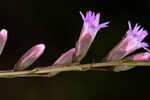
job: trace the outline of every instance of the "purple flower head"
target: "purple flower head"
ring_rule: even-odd
[[[69,65],[73,63],[79,63],[86,54],[94,39],[96,35],[96,34],[99,30],[101,28],[107,27],[107,24],[110,22],[104,22],[106,23],[99,24],[100,18],[100,13],[95,14],[94,12],[89,11],[85,14],[87,15],[85,17],[81,11],[80,14],[84,22],[83,21],[83,26],[80,34],[79,39],[76,43],[76,44],[75,48],[70,49],[70,50],[63,54],[57,59],[53,65]]]
[[[104,22],[106,23],[99,24],[100,18],[100,13],[95,14],[94,12],[89,11],[85,14],[87,15],[85,17],[81,11],[80,14],[84,22],[83,24],[82,31],[81,31],[79,39],[76,45],[75,50],[74,62],[78,62],[79,63],[84,56],[85,56],[93,41],[97,33],[101,28],[108,27],[107,24],[110,22]]]
[[[89,34],[93,37],[91,38],[94,39],[96,35],[96,33],[100,30],[98,29],[104,28],[109,26],[106,25],[110,22],[104,22],[106,23],[99,24],[100,18],[100,13],[95,14],[94,12],[89,11],[85,14],[87,15],[85,17],[81,11],[80,14],[84,22],[83,27],[81,34],[82,36],[80,37],[82,37],[86,34],[91,33]]]
[[[127,32],[125,37],[120,41],[118,45],[115,46],[115,49],[114,47],[105,59],[108,61],[114,60],[118,60],[122,59],[129,54],[140,48],[143,48],[149,52],[150,52],[150,50],[146,47],[148,47],[148,44],[144,42],[143,43],[144,38],[148,35],[148,32],[143,28],[141,28],[141,26],[137,24],[135,25],[133,29],[132,29],[130,21],[128,21],[128,24],[129,28]]]
[[[141,28],[141,26],[137,24],[136,24],[134,28],[132,29],[130,21],[128,21],[129,30],[127,31],[127,35],[125,39],[125,41],[128,41],[128,43],[125,48],[125,50],[131,52],[135,50],[140,48],[144,48],[145,50],[150,51],[147,49],[148,45],[148,44],[144,42],[142,42],[144,38],[148,35],[148,33],[145,29],[144,31],[144,28]]]

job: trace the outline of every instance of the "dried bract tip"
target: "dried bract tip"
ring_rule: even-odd
[[[6,29],[2,29],[0,32],[0,56],[2,52],[6,43],[7,39],[7,33],[8,33]]]
[[[132,69],[136,67],[137,66],[118,66],[114,67],[113,71],[116,72],[126,71]]]
[[[44,51],[45,49],[45,45],[43,44],[39,44],[35,46],[30,49],[19,59],[14,68],[15,71],[22,70],[26,69],[28,67],[34,63],[41,55]]]

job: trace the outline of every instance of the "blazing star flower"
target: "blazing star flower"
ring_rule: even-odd
[[[144,39],[148,34],[149,33],[145,30],[143,29],[145,28],[140,28],[140,25],[136,24],[134,28],[132,29],[130,21],[128,21],[129,30],[128,30],[126,35],[115,48],[111,51],[107,57],[107,61],[115,60],[119,60],[123,58],[129,54],[133,52],[138,49],[143,48],[148,51],[149,51],[147,47],[148,47],[148,44],[144,42],[142,42]]]
[[[96,35],[98,31],[102,28],[109,27],[106,25],[110,22],[104,22],[106,23],[99,24],[100,18],[100,13],[99,13],[95,15],[95,13],[90,11],[89,10],[86,14],[86,15],[85,17],[81,11],[80,14],[82,18],[84,23],[83,22],[83,26],[80,34],[79,40],[77,42],[76,47],[69,50],[58,58],[53,65],[69,65],[73,63],[79,63],[81,59],[85,56],[88,50]]]
[[[126,46],[127,47],[123,48],[128,54],[136,50],[136,49],[143,48],[147,50],[149,49],[147,49],[148,45],[148,44],[144,42],[142,42],[144,38],[148,35],[148,33],[145,29],[144,31],[144,28],[139,29],[141,28],[140,27],[137,23],[133,29],[132,29],[130,21],[128,21],[129,30],[127,32],[127,36],[124,41],[128,41]]]
[[[0,56],[2,52],[6,43],[7,39],[7,30],[3,29],[0,31]]]
[[[140,55],[142,54],[138,55],[135,55],[127,57],[126,57],[128,55],[138,49],[143,48],[149,52],[150,52],[150,50],[146,47],[148,47],[148,44],[144,42],[142,42],[144,39],[148,34],[148,33],[143,27],[142,29],[140,25],[136,24],[133,29],[132,29],[130,21],[128,21],[129,30],[127,31],[126,35],[115,48],[112,49],[108,55],[108,56],[105,57],[106,62],[107,61],[111,61],[124,59],[129,60],[129,58],[133,60],[136,58],[135,62],[137,60],[138,62],[138,59],[142,59],[140,60],[145,59],[143,58],[150,56],[146,53],[144,53],[145,56]],[[113,71],[117,72],[124,71],[128,70],[135,67],[136,66],[115,66],[113,69]],[[123,57],[125,57],[127,58],[125,58]]]
[[[76,45],[75,60],[77,62],[79,62],[86,54],[96,35],[98,31],[102,28],[109,27],[106,25],[110,22],[104,22],[106,23],[99,24],[100,18],[100,13],[96,14],[93,12],[89,11],[85,14],[87,15],[85,17],[81,11],[80,13],[82,18],[84,22],[83,24],[82,31],[81,31],[79,39]]]
[[[35,46],[34,46],[25,53],[18,61],[15,65],[14,70],[14,71],[23,70],[25,69],[35,62],[41,55],[44,51],[45,49],[45,45],[43,44],[39,44]]]

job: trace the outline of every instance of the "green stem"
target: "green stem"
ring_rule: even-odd
[[[133,62],[129,61],[131,62],[123,61],[113,61],[111,62],[102,62],[98,63],[86,64],[75,65],[65,66],[52,66],[44,67],[36,68],[32,70],[20,71],[14,71],[10,70],[0,71],[0,78],[8,78],[23,77],[50,77],[54,76],[58,73],[66,71],[84,71],[94,68],[98,68],[100,71],[101,69],[99,68],[105,68],[106,69],[111,67],[109,66],[150,66],[150,62],[135,62],[131,61]],[[103,69],[102,70],[103,71]]]

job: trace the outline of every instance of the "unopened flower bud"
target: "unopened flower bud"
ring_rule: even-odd
[[[150,52],[143,52],[135,54],[134,54],[130,56],[124,58],[125,60],[130,61],[150,61]],[[136,67],[137,66],[116,66],[118,67],[114,67],[113,71],[115,72],[126,71]]]
[[[73,63],[72,60],[73,62],[73,57],[75,52],[75,48],[73,48],[71,49],[65,53],[60,56],[55,62],[53,65],[57,65],[55,66],[62,65],[69,65]]]
[[[127,60],[136,61],[150,61],[150,52],[141,52],[143,53],[138,53],[130,56],[126,58]]]
[[[7,30],[3,29],[0,31],[0,56],[2,52],[6,43],[7,39]]]
[[[44,51],[45,49],[45,45],[43,44],[39,44],[35,46],[28,50],[18,61],[15,65],[14,70],[14,71],[23,70],[25,69],[34,63],[41,55]]]

